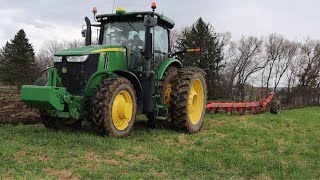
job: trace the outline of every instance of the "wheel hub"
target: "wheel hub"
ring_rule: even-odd
[[[165,92],[164,95],[164,103],[167,107],[169,105],[170,101],[170,96],[172,89],[172,84],[170,83],[169,82],[166,86]]]
[[[123,130],[127,128],[132,118],[133,112],[133,103],[132,99],[130,95],[127,91],[120,91],[116,96],[113,103],[112,110],[112,120],[115,127],[116,128],[119,130]]]
[[[200,121],[202,114],[203,110],[204,96],[204,92],[202,84],[200,80],[195,80],[192,84],[189,94],[188,101],[188,111],[190,120],[192,124],[196,125]]]
[[[195,111],[197,104],[197,94],[195,90],[193,89],[191,89],[189,97],[189,101],[188,101],[190,109],[190,113],[193,113]]]

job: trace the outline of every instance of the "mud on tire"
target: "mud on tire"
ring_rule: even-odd
[[[98,87],[92,103],[92,120],[96,130],[98,134],[110,136],[120,138],[128,136],[131,133],[135,119],[136,113],[136,94],[134,89],[130,81],[125,78],[120,77],[114,78],[107,79],[101,82],[101,83]],[[112,110],[114,101],[116,96],[122,91],[126,91],[131,96],[132,100],[133,107],[132,112],[132,118],[130,119],[126,128],[122,130],[117,129],[115,124],[113,123],[112,114]]]
[[[186,67],[188,68],[183,68],[178,71],[178,74],[175,80],[171,94],[170,111],[173,125],[177,128],[186,132],[190,133],[194,133],[199,132],[201,128],[204,121],[205,111],[205,107],[207,100],[207,89],[205,79],[205,75],[204,71],[198,68],[194,67]],[[194,102],[198,103],[199,107],[197,110],[198,113],[196,121],[191,117],[192,111],[189,104]],[[194,93],[195,88],[194,84],[201,84],[202,88],[197,88],[201,90],[196,92],[198,93]]]
[[[169,107],[170,103],[170,94],[172,87],[173,84],[178,72],[178,68],[173,66],[167,68],[162,78],[161,78],[158,91],[161,93],[161,102],[168,107]],[[154,114],[147,114],[148,121],[148,125],[153,128],[159,127],[158,126],[158,120],[152,115]],[[170,110],[167,119],[167,121],[171,121],[171,119]],[[171,84],[171,86],[169,87],[167,86]]]

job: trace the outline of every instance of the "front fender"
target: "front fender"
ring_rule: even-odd
[[[102,82],[103,79],[108,79],[106,78],[110,77],[110,73],[105,71],[101,72],[98,72],[92,75],[87,84],[85,93],[85,97],[92,97],[94,94],[98,85]]]
[[[143,108],[143,93],[141,84],[137,76],[133,73],[129,71],[123,70],[117,70],[113,72],[120,77],[123,77],[129,80],[133,86],[136,92],[137,97],[137,101],[140,112]]]

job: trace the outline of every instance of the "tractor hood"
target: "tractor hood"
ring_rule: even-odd
[[[105,52],[121,52],[125,53],[126,52],[126,48],[125,47],[120,45],[116,46],[95,45],[94,45],[90,45],[92,46],[85,46],[78,48],[72,48],[64,50],[59,51],[54,54],[54,56],[80,56],[92,54],[97,54]]]

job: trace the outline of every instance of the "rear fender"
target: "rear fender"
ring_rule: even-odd
[[[165,72],[169,66],[173,66],[179,68],[181,68],[183,66],[181,62],[178,60],[173,58],[169,58],[165,60],[160,64],[158,66],[156,71],[157,79],[158,80],[160,80],[163,76]]]

